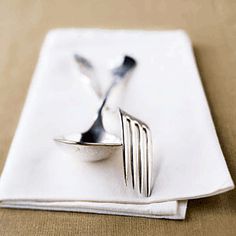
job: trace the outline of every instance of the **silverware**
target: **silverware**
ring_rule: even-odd
[[[121,110],[120,111],[121,120],[122,126],[123,160],[124,176],[125,184],[127,185],[130,183],[133,189],[138,190],[138,192],[146,197],[151,196],[152,176],[152,139],[150,130],[146,124]]]
[[[136,63],[134,59],[128,56],[125,56],[124,60],[121,66],[117,67],[118,68],[113,69],[112,74],[114,75],[114,79],[107,91],[105,95],[104,99],[98,111],[96,120],[94,122],[90,129],[82,134],[80,141],[80,142],[87,143],[100,143],[104,138],[107,132],[105,130],[103,125],[102,112],[105,105],[110,94],[110,93],[117,83],[123,80],[134,67],[135,67]]]
[[[106,103],[111,91],[116,85],[118,83],[127,77],[128,74],[133,70],[136,65],[136,61],[131,57],[125,55],[122,65],[112,70],[112,75],[113,73],[114,78],[109,88],[106,93],[101,105],[97,113],[96,119],[90,128],[86,132],[79,134],[75,137],[65,137],[53,139],[58,143],[69,146],[74,150],[80,151],[85,149],[85,153],[90,152],[90,157],[89,159],[94,161],[103,159],[107,158],[106,151],[104,147],[113,146],[120,146],[121,142],[119,138],[114,135],[110,134],[104,129],[103,122],[103,117],[102,113]],[[92,154],[89,150],[89,148],[94,146],[99,147],[103,146],[104,152],[104,157],[98,156],[97,153]]]
[[[95,73],[95,69],[91,62],[88,59],[77,53],[78,54],[74,54],[74,58],[77,63],[79,66],[80,71],[83,75],[82,79],[86,82],[85,83],[89,84],[90,87],[93,88],[94,91],[98,97],[98,98],[102,98],[102,93],[101,88],[97,79],[96,78]]]

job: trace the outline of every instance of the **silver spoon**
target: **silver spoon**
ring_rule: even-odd
[[[114,75],[114,79],[112,83],[106,93],[103,101],[101,106],[98,111],[96,120],[95,120],[93,124],[89,130],[82,134],[80,141],[80,142],[91,143],[100,143],[104,138],[107,132],[105,131],[102,120],[102,112],[111,91],[118,82],[124,79],[129,72],[135,67],[136,63],[134,59],[128,56],[125,56],[124,60],[121,66],[113,70],[112,73]]]
[[[136,65],[136,60],[129,56],[125,56],[122,65],[112,70],[112,73],[114,78],[110,86],[107,91],[100,107],[98,110],[96,118],[92,125],[87,131],[83,133],[73,137],[74,136],[64,138],[54,139],[59,143],[72,147],[74,151],[80,150],[80,154],[84,154],[84,160],[95,161],[107,158],[109,153],[111,155],[111,147],[117,146],[121,146],[121,140],[114,135],[110,134],[104,129],[103,122],[103,117],[102,113],[105,106],[110,93],[115,86],[121,81],[126,78],[129,73],[133,70]],[[100,156],[97,152],[102,152]],[[87,155],[89,159],[85,157]]]

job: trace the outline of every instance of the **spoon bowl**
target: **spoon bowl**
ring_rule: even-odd
[[[120,138],[119,138],[114,135],[107,133],[105,133],[102,137],[100,141],[96,143],[84,142],[81,141],[81,134],[68,135],[54,139],[59,146],[65,151],[71,155],[83,161],[89,162],[93,162],[98,161],[109,158],[113,153],[121,149],[122,144]]]

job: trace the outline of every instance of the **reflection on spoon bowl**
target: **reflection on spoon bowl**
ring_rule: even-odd
[[[114,135],[107,133],[105,133],[98,142],[94,143],[86,142],[82,142],[81,139],[81,134],[76,134],[59,137],[54,139],[58,145],[60,145],[61,148],[67,152],[83,161],[91,162],[98,161],[105,159],[106,159],[119,150],[122,145],[120,138],[119,138]]]

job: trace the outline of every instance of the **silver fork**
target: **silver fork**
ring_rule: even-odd
[[[90,85],[90,86],[94,91],[98,98],[102,98],[102,93],[101,88],[98,81],[95,77],[96,77],[95,69],[93,65],[88,59],[77,53],[75,55],[74,53],[74,58],[78,65],[79,65],[80,71],[83,75],[83,78],[86,83]]]
[[[133,117],[120,109],[121,123],[122,123],[123,155],[124,179],[126,185],[131,184],[133,189],[138,191],[138,192],[146,197],[151,196],[152,178],[152,139],[150,130],[146,124],[139,120]]]

